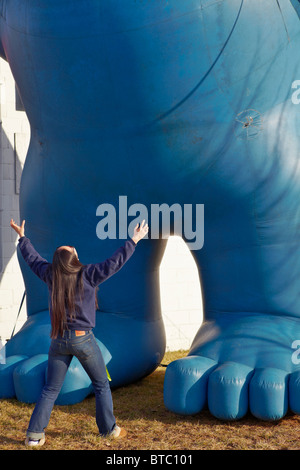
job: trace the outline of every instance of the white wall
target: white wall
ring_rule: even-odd
[[[0,198],[0,314],[0,338],[5,339],[9,338],[13,329],[18,310],[24,290],[24,285],[16,255],[16,246],[17,236],[10,227],[10,219],[13,218],[19,222],[19,188],[20,178],[29,142],[30,132],[28,121],[24,112],[16,110],[15,95],[15,84],[8,65],[4,60],[0,59],[0,116],[1,124],[0,183],[1,187]],[[26,312],[23,308],[16,329],[20,328],[26,318]]]
[[[202,322],[203,317],[202,310],[202,301],[199,278],[197,268],[194,260],[187,246],[180,237],[170,237],[164,255],[160,268],[160,273],[161,303],[167,339],[167,350],[173,351],[181,349],[189,349],[192,341]]]
[[[29,142],[30,130],[27,118],[23,111],[16,111],[15,94],[15,84],[8,65],[4,60],[0,59],[0,116],[2,124],[1,128],[0,157],[0,182],[1,186],[0,201],[0,271],[0,339],[9,339],[13,329],[24,290],[24,285],[16,255],[17,237],[9,226],[10,219],[13,218],[19,222],[19,184]],[[197,270],[193,259],[187,247],[180,237],[171,237],[168,242],[165,254],[160,269],[161,301],[167,337],[167,350],[188,349],[202,321],[202,306],[200,289]],[[24,303],[15,331],[19,329],[26,319],[26,308]]]

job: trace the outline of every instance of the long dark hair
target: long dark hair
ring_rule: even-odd
[[[75,319],[76,315],[75,294],[82,291],[83,287],[82,276],[82,270],[84,266],[79,260],[76,251],[74,247],[69,247],[73,249],[70,251],[59,246],[54,253],[52,264],[52,284],[51,301],[52,305],[51,338],[57,338],[58,335],[63,335],[64,330],[66,329],[67,311],[69,320]]]

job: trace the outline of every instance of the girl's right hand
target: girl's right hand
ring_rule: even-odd
[[[23,220],[21,226],[18,226],[13,219],[11,219],[10,224],[13,229],[18,233],[19,237],[21,237],[25,236],[25,220]]]

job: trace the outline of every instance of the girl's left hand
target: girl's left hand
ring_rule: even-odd
[[[18,226],[13,219],[11,219],[10,224],[13,229],[18,233],[19,237],[21,237],[25,236],[25,220],[23,220],[21,226]]]
[[[145,237],[145,236],[148,232],[149,228],[147,222],[145,225],[145,218],[140,225],[140,227],[138,223],[136,226],[134,230],[134,235],[132,238],[133,241],[137,244],[139,240],[140,240]]]

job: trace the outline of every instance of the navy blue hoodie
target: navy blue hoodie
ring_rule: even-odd
[[[134,253],[136,244],[131,238],[125,242],[124,246],[120,247],[111,257],[102,262],[95,264],[89,264],[84,266],[82,271],[83,291],[75,297],[76,313],[76,319],[71,322],[68,318],[67,312],[67,328],[74,330],[88,330],[94,328],[95,324],[95,288],[114,274],[118,272]],[[50,319],[51,317],[51,301],[52,279],[52,264],[40,256],[33,246],[28,238],[24,236],[19,239],[19,245],[20,251],[25,261],[31,269],[41,280],[47,284],[49,290],[50,302]]]

